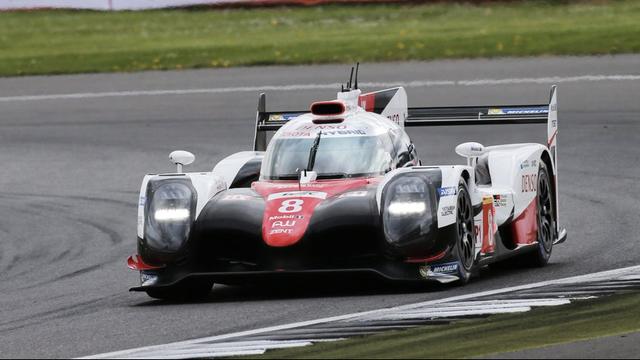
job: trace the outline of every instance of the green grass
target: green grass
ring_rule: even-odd
[[[537,308],[527,313],[511,315],[498,315],[483,319],[461,321],[448,325],[418,327],[410,330],[386,332],[376,335],[328,343],[321,343],[306,347],[272,351],[254,358],[445,358],[458,358],[479,356],[594,338],[604,336],[640,331],[640,293],[634,293],[590,300],[578,301],[569,305],[546,308]]]
[[[544,55],[555,54],[572,55],[630,53],[640,52],[640,0],[588,2],[539,2],[532,1],[474,6],[466,4],[331,6],[254,9],[195,10],[170,10],[108,13],[85,11],[0,12],[0,76],[34,74],[152,70],[274,64],[300,64],[365,61],[421,60],[446,58]]]

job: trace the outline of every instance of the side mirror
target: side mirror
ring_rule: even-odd
[[[171,162],[177,165],[177,172],[182,174],[183,170],[183,165],[188,165],[194,162],[196,156],[190,152],[181,150],[177,150],[170,153],[169,158]]]
[[[472,160],[486,153],[485,147],[481,144],[476,142],[467,142],[459,145],[455,148],[455,152],[459,155],[468,159],[468,164],[470,165],[472,164]]]

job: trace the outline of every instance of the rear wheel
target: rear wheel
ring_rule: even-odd
[[[547,264],[551,255],[553,244],[556,238],[555,207],[552,194],[551,184],[548,171],[546,165],[541,161],[538,173],[538,184],[536,200],[537,212],[537,237],[538,245],[536,251],[525,255],[525,259],[529,265],[542,267]]]
[[[460,276],[459,284],[465,284],[469,281],[471,277],[475,259],[474,223],[473,214],[473,208],[466,184],[461,180],[458,186],[457,209],[457,232],[455,250],[458,258],[459,278]]]
[[[213,281],[203,280],[194,280],[190,279],[169,287],[154,288],[145,290],[148,295],[153,298],[162,300],[181,301],[189,301],[200,300],[207,297],[210,292],[213,285]]]

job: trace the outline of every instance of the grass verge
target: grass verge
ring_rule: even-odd
[[[423,60],[445,58],[546,55],[550,54],[573,55],[626,53],[640,52],[640,2],[631,0],[581,2],[565,1],[550,2],[532,1],[478,5],[442,3],[422,5],[342,5],[253,9],[197,10],[168,10],[129,12],[54,11],[0,12],[0,76],[92,72],[129,71],[276,64],[304,64],[338,62]]]
[[[321,343],[306,347],[271,351],[255,358],[265,359],[274,358],[464,358],[519,350],[625,333],[640,331],[640,293],[618,295],[597,299],[578,301],[569,305],[545,308],[537,308],[527,313],[510,315],[498,315],[483,319],[461,321],[446,325],[420,327],[408,330],[387,332],[375,335],[328,343]]]

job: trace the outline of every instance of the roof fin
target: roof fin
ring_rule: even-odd
[[[355,76],[355,80],[354,89],[358,89],[358,73],[359,67],[359,63],[358,61],[356,65]]]

